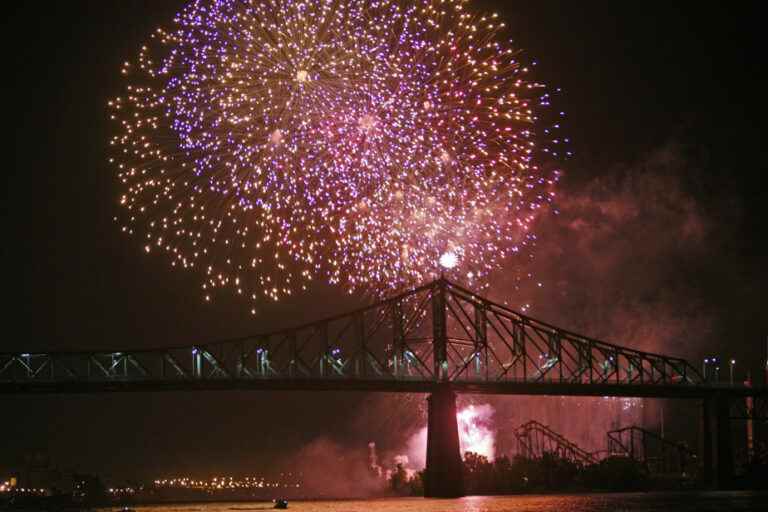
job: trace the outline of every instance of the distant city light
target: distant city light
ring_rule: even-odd
[[[238,477],[229,476],[215,477],[208,479],[197,479],[189,477],[183,477],[156,479],[153,482],[155,488],[170,488],[193,489],[209,491],[217,491],[243,489],[284,488],[297,488],[301,487],[301,482],[294,479],[291,474],[287,474],[288,478],[270,481],[263,477],[254,476]]]

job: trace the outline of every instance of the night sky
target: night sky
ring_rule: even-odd
[[[520,46],[539,61],[537,77],[564,90],[562,105],[575,152],[559,189],[564,219],[543,222],[536,270],[546,286],[530,293],[534,316],[621,343],[642,343],[643,326],[634,326],[628,339],[621,336],[631,317],[665,329],[653,333],[652,348],[698,362],[712,352],[750,362],[755,373],[768,331],[764,311],[766,228],[764,219],[766,59],[759,49],[763,31],[756,3],[697,4],[695,9],[658,2],[484,2],[477,3],[502,14]],[[261,332],[349,308],[363,300],[320,285],[301,295],[263,308],[255,318],[236,300],[203,304],[194,276],[171,270],[164,260],[143,254],[140,244],[122,235],[112,219],[117,211],[118,189],[113,171],[107,164],[107,143],[112,131],[105,104],[122,86],[119,68],[158,25],[168,26],[181,1],[82,1],[49,3],[29,2],[7,10],[3,26],[6,153],[15,157],[4,166],[3,254],[5,275],[4,330],[0,351],[134,348],[186,344]],[[377,398],[355,394],[314,394],[207,393],[39,397],[0,397],[0,468],[17,467],[28,453],[48,453],[57,465],[122,477],[159,475],[185,471],[238,473],[269,467],[273,459],[329,432],[353,446],[376,438],[386,445],[395,414],[412,423],[407,407],[385,412]],[[577,218],[604,234],[589,241],[572,228]],[[589,208],[599,203],[634,212],[611,217],[610,207]],[[682,235],[670,228],[687,215]],[[626,306],[619,312],[606,304]]]

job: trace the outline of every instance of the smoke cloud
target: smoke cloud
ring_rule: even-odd
[[[537,240],[535,249],[523,267],[529,278],[523,283],[502,278],[490,292],[491,298],[521,310],[526,305],[528,314],[570,330],[629,347],[695,360],[705,347],[713,345],[716,333],[713,321],[716,304],[707,301],[706,281],[719,261],[713,257],[722,242],[723,206],[715,199],[702,204],[698,181],[698,164],[679,144],[669,143],[630,165],[622,165],[599,177],[580,182],[564,180],[553,213],[542,218],[536,229]],[[660,430],[659,401],[623,398],[494,397],[488,401],[496,408],[501,453],[514,453],[516,444],[512,428],[535,418],[590,451],[606,449],[605,431],[635,424],[654,430]],[[688,441],[695,445],[695,435]]]
[[[288,463],[289,468],[300,468],[303,485],[302,495],[315,498],[350,498],[371,496],[382,492],[386,484],[381,474],[372,469],[370,463],[370,454],[373,453],[375,462],[375,444],[369,445],[366,453],[366,446],[346,446],[327,438],[321,437],[304,446]]]
[[[711,298],[712,282],[723,279],[724,258],[719,255],[728,226],[739,213],[715,196],[701,193],[697,160],[688,156],[685,148],[671,142],[629,165],[618,166],[596,177],[580,181],[567,176],[561,183],[555,211],[543,216],[536,227],[536,245],[533,251],[513,262],[509,272],[498,277],[486,293],[489,298],[558,326],[621,345],[694,360],[715,343],[719,328],[713,320],[718,303]],[[590,452],[606,449],[606,431],[635,424],[660,431],[659,401],[623,398],[511,397],[458,397],[461,412],[472,406],[479,419],[473,427],[462,428],[462,452],[471,447],[490,458],[517,453],[514,429],[529,420],[539,420]],[[367,400],[356,419],[356,427],[370,434],[383,455],[377,463],[386,469],[399,462],[411,469],[424,468],[426,450],[425,395],[379,395]],[[687,428],[691,439],[683,439],[696,446],[695,429]],[[473,436],[481,442],[466,444],[466,439]]]
[[[655,151],[639,162],[583,183],[564,185],[556,204],[556,212],[543,218],[537,229],[537,244],[530,263],[526,265],[530,278],[525,284],[503,282],[492,290],[493,299],[503,300],[518,296],[517,303],[531,305],[528,313],[560,326],[598,338],[645,350],[683,356],[688,355],[710,335],[712,308],[701,299],[700,282],[712,260],[712,250],[718,246],[717,220],[709,216],[710,211],[696,200],[685,177],[696,173],[680,146],[670,144]]]

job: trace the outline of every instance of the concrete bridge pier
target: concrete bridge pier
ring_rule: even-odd
[[[733,452],[730,424],[730,408],[729,397],[721,392],[704,399],[703,404],[702,427],[702,467],[704,479],[712,489],[729,489],[733,482],[734,471]]]
[[[447,384],[441,386],[428,397],[428,425],[426,466],[424,487],[425,497],[434,498],[452,498],[464,496],[463,468],[461,459],[456,411],[456,395]]]

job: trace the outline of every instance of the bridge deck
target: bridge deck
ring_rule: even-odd
[[[164,381],[154,380],[138,381],[132,380],[92,381],[34,381],[0,382],[0,394],[68,394],[122,392],[245,391],[302,391],[306,392],[329,391],[404,393],[432,393],[438,388],[447,384],[438,382],[400,380],[396,381],[336,379],[317,380],[296,379],[266,379],[262,380],[214,380]],[[455,392],[469,394],[537,395],[560,396],[633,397],[660,398],[703,398],[720,393],[735,397],[758,396],[768,397],[768,389],[739,386],[717,386],[713,385],[691,386],[656,386],[616,384],[575,384],[552,382],[500,382],[494,383],[479,381],[475,382],[452,382],[448,384]]]

